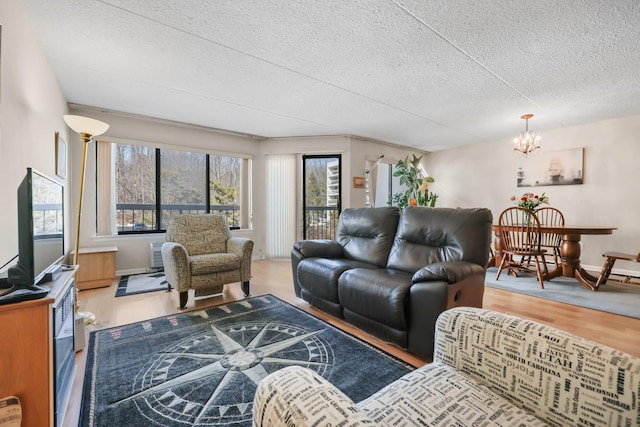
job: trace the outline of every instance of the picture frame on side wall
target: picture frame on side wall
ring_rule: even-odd
[[[55,156],[56,168],[55,166],[56,175],[63,179],[66,178],[67,172],[67,166],[66,162],[67,150],[66,142],[62,138],[58,131],[55,134]]]
[[[353,177],[353,188],[360,189],[364,189],[365,187],[365,177]]]

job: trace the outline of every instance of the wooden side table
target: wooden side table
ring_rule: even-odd
[[[80,267],[76,276],[78,290],[83,290],[110,286],[115,275],[115,255],[118,249],[115,245],[109,247],[103,247],[81,248],[79,251],[78,263]]]

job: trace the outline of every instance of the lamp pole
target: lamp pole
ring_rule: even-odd
[[[79,254],[79,244],[80,238],[83,198],[86,163],[87,147],[92,137],[91,135],[84,133],[80,133],[80,137],[83,142],[82,164],[81,169],[80,183],[78,207],[77,220],[77,228],[76,233],[74,255],[73,264],[78,266]],[[75,297],[74,306],[76,314],[84,319],[85,324],[90,324],[96,321],[96,316],[91,312],[79,312],[78,288],[76,284],[75,291]]]
[[[87,146],[94,136],[103,134],[110,127],[106,123],[90,118],[72,115],[64,115],[63,118],[66,124],[73,130],[78,133],[83,144],[82,160],[80,180],[80,184],[76,230],[75,245],[73,261],[73,265],[78,265],[79,255],[79,247],[81,228],[81,223],[86,162],[87,150]],[[75,291],[74,307],[76,315],[83,318],[85,324],[92,324],[96,319],[94,314],[90,312],[80,312],[79,307],[77,280],[76,282]]]

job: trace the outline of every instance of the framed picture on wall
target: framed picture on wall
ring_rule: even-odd
[[[67,150],[66,143],[60,136],[59,132],[55,132],[55,147],[56,175],[62,178],[66,178],[66,148]]]
[[[359,188],[364,189],[365,187],[365,177],[353,177],[353,188]]]
[[[517,171],[517,187],[526,187],[560,185],[574,185],[583,183],[584,167],[584,163],[583,154],[584,148],[564,149],[566,150],[545,151],[541,150],[522,159],[521,163]]]

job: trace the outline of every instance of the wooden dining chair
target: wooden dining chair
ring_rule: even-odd
[[[544,290],[543,276],[540,263],[544,269],[544,274],[549,275],[544,255],[546,250],[540,247],[541,240],[540,223],[535,213],[527,209],[519,207],[512,207],[504,210],[500,215],[498,223],[500,242],[503,256],[495,279],[498,280],[505,267],[508,273],[517,277],[517,271],[530,271],[528,260],[533,259],[535,262],[537,277],[540,284]]]
[[[556,233],[541,232],[540,247],[549,250],[544,256],[550,256],[556,266],[559,266],[561,258],[560,249],[562,238],[560,234]],[[544,207],[536,210],[536,216],[538,217],[541,226],[565,226],[565,220],[561,211],[553,207]]]
[[[607,252],[603,254],[606,259],[600,274],[597,280],[595,287],[597,289],[602,285],[606,283],[612,270],[616,260],[620,260],[636,262],[640,262],[640,253],[636,254],[630,254],[618,252]]]

